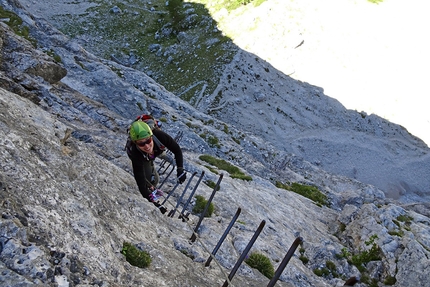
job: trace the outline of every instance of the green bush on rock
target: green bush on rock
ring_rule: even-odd
[[[132,265],[141,268],[145,268],[149,266],[151,262],[151,258],[149,254],[145,251],[140,250],[135,246],[128,242],[124,242],[123,245],[121,252],[126,258],[127,262],[128,262]]]

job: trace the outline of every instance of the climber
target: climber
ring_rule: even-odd
[[[129,131],[129,138],[126,147],[127,153],[132,162],[133,173],[141,195],[158,207],[161,207],[157,200],[163,195],[161,191],[155,188],[159,181],[159,176],[154,164],[155,157],[165,157],[165,149],[170,150],[174,155],[176,165],[177,179],[179,183],[183,183],[186,179],[186,173],[183,167],[183,157],[181,148],[175,140],[169,135],[160,129],[156,129],[152,130],[145,122],[138,120],[131,124]]]

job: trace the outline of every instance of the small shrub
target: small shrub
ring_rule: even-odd
[[[192,211],[197,214],[203,212],[208,201],[202,196],[201,195],[197,195],[196,197],[195,195],[196,201]],[[212,216],[214,210],[214,206],[212,202],[211,202],[205,215],[205,217],[211,217],[211,214]]]
[[[342,248],[341,253],[339,254],[334,255],[337,257],[335,258],[342,259],[344,258],[347,259],[349,258],[351,254],[350,253],[347,249],[348,248],[343,247],[345,248]]]
[[[231,178],[235,178],[250,181],[252,181],[252,177],[249,176],[244,174],[239,168],[229,163],[224,160],[215,158],[209,155],[200,155],[199,159],[208,163],[218,168],[226,171],[230,174]]]
[[[393,220],[393,223],[397,225],[399,227],[401,227],[401,225],[399,221],[395,220]]]
[[[305,266],[309,261],[309,260],[306,256],[302,255],[300,255],[299,257],[299,261],[300,259]]]
[[[390,286],[395,284],[397,281],[395,277],[389,276],[384,280],[384,284],[386,285],[390,285]]]
[[[321,277],[327,277],[331,275],[332,276],[338,279],[339,275],[336,271],[336,264],[331,261],[326,261],[326,266],[322,268],[317,268],[313,270],[314,274]]]
[[[275,185],[279,188],[281,188],[292,191],[312,200],[318,204],[316,205],[321,205],[330,206],[330,202],[328,200],[327,196],[320,191],[315,187],[314,186],[304,185],[297,183],[291,183],[291,185],[281,183],[282,182],[278,182],[277,181]]]
[[[336,270],[336,266],[334,262],[330,261],[326,261],[326,268],[329,270],[333,277],[337,278],[338,276],[339,278],[339,275]]]
[[[388,235],[389,234],[393,236],[395,236],[402,237],[404,234],[405,233],[401,230],[396,231],[398,230],[391,230],[393,231],[388,231]]]
[[[232,136],[232,140],[236,142],[236,143],[240,145],[241,144],[241,140],[237,138],[233,137]]]
[[[410,224],[412,222],[413,218],[413,217],[405,215],[399,215],[397,218],[398,221],[408,223],[406,224]]]
[[[372,278],[370,283],[369,286],[370,287],[376,287],[380,286],[378,284],[378,279],[374,278]]]
[[[368,274],[361,274],[360,281],[365,284],[370,284],[371,280],[371,279]]]
[[[228,134],[229,132],[228,126],[225,124],[224,123],[224,128],[223,129],[224,133]]]
[[[149,254],[145,251],[140,250],[135,246],[130,243],[124,241],[123,246],[121,253],[126,257],[126,261],[130,263],[132,265],[140,268],[144,268],[149,266],[151,262],[151,258]]]
[[[240,172],[240,173],[233,174],[229,175],[233,178],[234,178],[247,181],[252,181],[252,177],[248,175],[246,175]]]
[[[220,148],[219,139],[215,136],[209,135],[207,139],[208,140],[208,144],[212,147],[215,147]]]
[[[325,268],[317,268],[313,270],[314,274],[318,276],[323,277],[323,276],[325,277],[329,275],[330,273],[330,272],[327,268],[323,267]]]
[[[335,266],[334,262],[330,261],[326,261],[326,267],[330,270],[332,271],[336,269],[336,264]]]
[[[61,56],[60,56],[57,54],[51,49],[52,50],[47,51],[46,53],[53,58],[56,63],[60,63],[62,60],[61,61]]]
[[[252,268],[254,268],[261,272],[263,275],[270,279],[274,276],[274,268],[269,258],[262,254],[258,253],[252,253],[245,261],[245,263],[249,265]]]
[[[366,270],[364,266],[368,262],[381,260],[381,254],[382,252],[380,248],[374,241],[378,238],[376,234],[375,234],[370,237],[368,241],[365,242],[366,245],[372,247],[368,250],[364,250],[359,252],[359,253],[352,256],[351,259],[352,264],[356,266],[359,271],[363,272]]]
[[[305,266],[309,261],[309,259],[304,255],[305,251],[305,249],[301,247],[299,250],[300,254],[299,259],[299,261],[300,259]]]

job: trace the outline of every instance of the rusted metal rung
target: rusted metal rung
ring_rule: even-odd
[[[227,228],[224,232],[218,243],[207,260],[205,264],[205,267],[208,267],[213,258],[228,234],[234,224],[239,216],[241,212],[241,208],[239,207],[237,210],[236,214],[235,214]]]
[[[263,220],[258,227],[250,241],[238,260],[230,273],[228,277],[228,280],[225,281],[223,286],[221,287],[227,287],[229,284],[229,280],[231,281],[241,264],[244,260],[253,245],[261,232],[263,229],[265,224],[265,220]]]

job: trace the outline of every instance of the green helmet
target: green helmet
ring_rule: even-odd
[[[133,122],[130,128],[129,134],[132,141],[136,141],[142,139],[147,138],[153,135],[151,128],[145,122],[138,120],[140,121],[137,121]]]

